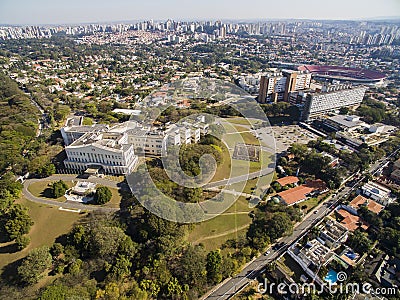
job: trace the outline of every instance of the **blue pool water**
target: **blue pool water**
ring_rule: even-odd
[[[354,252],[348,251],[345,255],[349,258],[353,260],[354,260],[358,257],[357,256]]]
[[[337,282],[337,272],[332,269],[331,268],[328,272],[328,273],[324,279],[324,280],[333,285],[334,284]]]

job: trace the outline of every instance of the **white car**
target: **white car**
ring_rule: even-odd
[[[267,255],[271,253],[271,250],[267,250],[269,251],[266,251],[264,255]]]

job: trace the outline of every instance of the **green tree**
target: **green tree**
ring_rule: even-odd
[[[127,277],[131,274],[130,269],[132,266],[132,262],[126,256],[122,255],[121,255],[116,259],[116,263],[112,266],[111,272],[112,276],[118,279],[124,279],[122,278]]]
[[[53,258],[56,258],[60,256],[64,251],[64,246],[62,244],[58,243],[55,243],[51,246],[50,251],[50,252]]]
[[[46,287],[39,298],[39,300],[64,300],[68,292],[69,288],[65,286],[60,284],[55,284],[57,285],[51,285]]]
[[[214,284],[219,283],[222,279],[221,271],[220,271],[222,259],[221,254],[219,250],[215,250],[208,253],[206,260],[206,263],[207,277],[209,281],[210,282]]]
[[[185,283],[194,288],[198,288],[199,289],[205,285],[207,281],[206,274],[206,252],[203,246],[193,246],[189,245],[184,251],[180,257],[179,262],[176,267],[174,271],[177,277],[180,282]]]
[[[8,235],[12,240],[23,235],[28,233],[33,223],[28,213],[27,214],[27,209],[18,204],[14,204],[11,208],[7,213],[5,218],[7,219],[4,226],[5,230]]]
[[[38,175],[42,177],[48,177],[56,173],[56,168],[54,164],[50,163],[47,164],[38,169]]]
[[[178,281],[177,278],[173,277],[170,280],[167,285],[167,289],[168,293],[167,294],[170,300],[171,299],[181,299],[181,297],[184,292],[183,288],[182,287]]]
[[[21,265],[18,268],[18,274],[19,278],[23,283],[28,284],[34,284],[38,282],[42,277],[43,272],[51,266],[52,260],[48,247],[42,247],[33,249],[23,261]]]
[[[90,256],[95,257],[99,257],[104,259],[109,262],[113,262],[117,254],[132,258],[137,251],[136,244],[132,242],[131,238],[125,234],[121,228],[113,226],[95,226],[89,233],[88,248]]]
[[[367,233],[361,232],[360,230],[356,230],[353,234],[351,234],[347,242],[351,248],[352,247],[356,252],[362,254],[366,253],[370,251],[372,247],[372,242],[369,238]]]
[[[104,187],[98,187],[95,194],[94,199],[95,204],[102,205],[110,201],[112,197],[112,193],[110,189],[108,187]]]
[[[15,241],[17,245],[18,250],[22,250],[26,248],[29,244],[30,243],[30,239],[29,237],[25,235],[20,235],[22,236],[18,236]]]
[[[347,107],[341,107],[339,111],[341,115],[347,115],[349,113],[350,109]]]
[[[53,198],[58,198],[64,195],[68,188],[68,186],[64,181],[60,180],[61,181],[55,182],[53,183],[51,187],[51,191],[53,196]]]

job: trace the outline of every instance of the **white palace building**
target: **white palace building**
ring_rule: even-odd
[[[101,125],[83,126],[80,118],[75,118],[68,120],[65,127],[61,129],[61,133],[64,140],[67,159],[64,160],[64,165],[68,169],[80,172],[100,170],[107,174],[117,175],[121,174],[125,175],[130,173],[136,166],[138,162],[138,158],[137,154],[143,154],[155,156],[165,156],[168,146],[196,143],[200,140],[201,134],[206,134],[208,130],[208,124],[206,124],[204,116],[200,116],[193,122],[185,122],[178,125],[172,124],[163,129],[143,126],[134,121],[130,121],[110,127],[106,125]]]

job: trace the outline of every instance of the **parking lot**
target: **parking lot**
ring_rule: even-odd
[[[281,153],[282,151],[286,151],[290,146],[291,144],[296,143],[307,144],[311,140],[315,140],[319,137],[317,135],[305,129],[304,129],[297,125],[286,125],[284,126],[273,126],[271,127],[273,131],[276,142],[276,149],[277,153]]]

